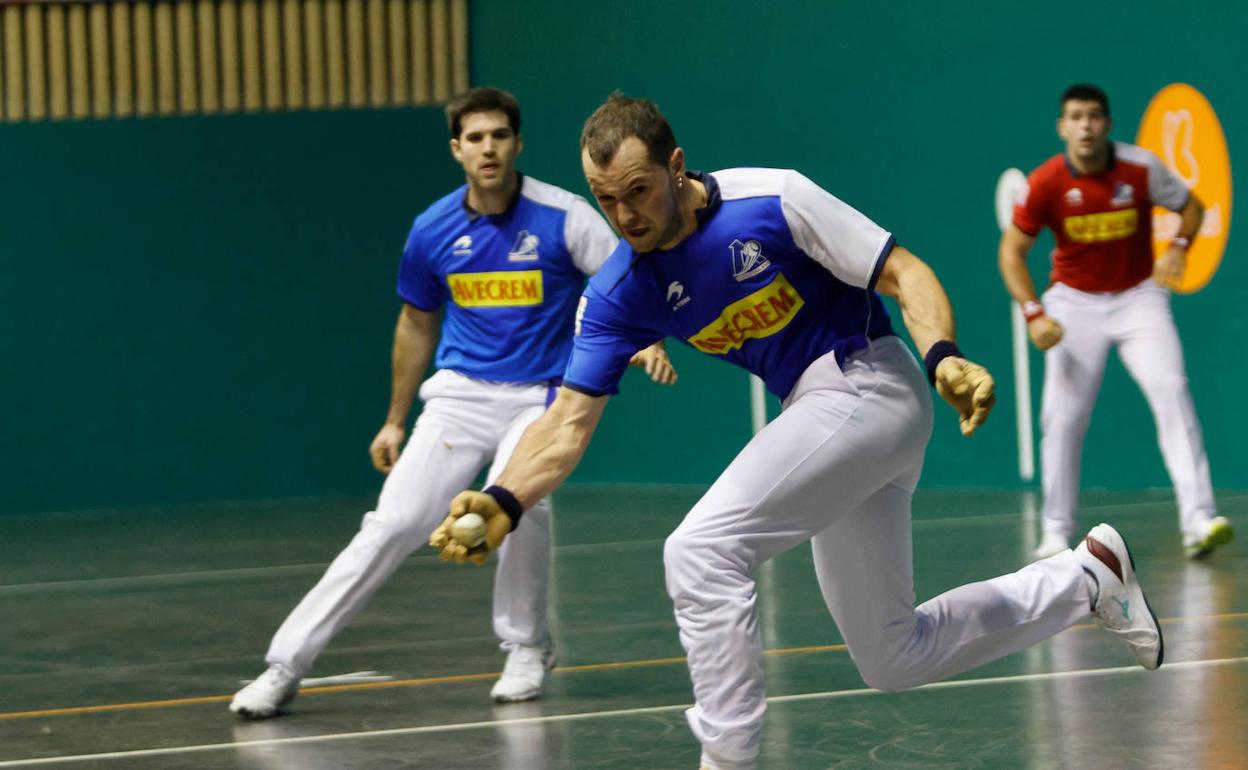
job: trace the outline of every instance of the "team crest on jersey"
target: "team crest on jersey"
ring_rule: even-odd
[[[1069,188],[1065,194],[1065,200],[1067,205],[1072,207],[1081,206],[1083,203],[1083,195],[1080,188]]]
[[[508,255],[508,261],[513,262],[524,262],[537,261],[539,257],[538,249],[539,243],[539,237],[530,233],[526,230],[521,230],[518,235]]]
[[[691,301],[691,297],[685,295],[683,285],[678,281],[672,281],[668,288],[667,295],[667,301],[671,306],[672,310],[674,311],[679,309]]]
[[[734,239],[729,247],[733,261],[733,276],[738,281],[743,281],[759,274],[770,267],[770,263],[762,252],[760,243],[755,240],[742,241]]]
[[[452,253],[457,256],[466,256],[471,254],[472,240],[471,235],[463,235],[456,240],[452,246]]]
[[[1115,186],[1111,204],[1116,207],[1120,207],[1130,205],[1134,203],[1134,189],[1132,185],[1120,181]]]

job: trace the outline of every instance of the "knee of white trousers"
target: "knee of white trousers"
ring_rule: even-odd
[[[863,680],[869,687],[884,692],[895,692],[910,689],[927,681],[917,671],[907,651],[907,647],[918,633],[921,617],[916,613],[911,623],[891,625],[883,636],[867,648],[853,651],[851,656]]]
[[[748,566],[704,536],[690,534],[678,527],[665,541],[663,554],[667,589],[670,597],[675,601],[678,613],[701,601],[738,593],[738,589],[748,593],[750,580]]]
[[[402,516],[388,515],[379,511],[369,511],[363,518],[358,539],[379,548],[387,546],[404,548],[410,551],[414,551],[426,542],[437,524],[424,520],[429,517],[415,516]]]

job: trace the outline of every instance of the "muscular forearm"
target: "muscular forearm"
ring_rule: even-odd
[[[1026,263],[1026,254],[1016,247],[1003,243],[999,251],[999,267],[1003,281],[1011,297],[1021,305],[1027,302],[1037,300],[1037,294],[1035,284]]]
[[[605,407],[606,397],[592,398],[579,394],[571,398],[561,389],[560,396],[548,411],[525,431],[508,464],[495,483],[511,492],[526,510],[553,491],[569,476],[581,459]],[[572,409],[560,403],[574,399],[577,403]]]
[[[432,315],[417,311],[421,315],[415,315],[405,308],[400,314],[395,330],[392,352],[392,382],[390,403],[386,419],[387,424],[401,426],[405,425],[418,387],[430,361],[436,340],[433,325]]]
[[[920,353],[924,354],[939,340],[955,340],[956,331],[952,308],[947,295],[931,268],[909,252],[898,247],[889,258],[895,268],[888,273],[888,283],[881,279],[881,289],[895,298],[900,305],[904,323]]]
[[[1177,236],[1186,239],[1189,243],[1196,238],[1203,220],[1204,207],[1193,192],[1181,213],[1181,221]]]

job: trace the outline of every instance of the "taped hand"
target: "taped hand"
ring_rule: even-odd
[[[1030,338],[1038,350],[1045,351],[1056,345],[1063,337],[1064,329],[1060,323],[1046,315],[1040,315],[1026,324]]]
[[[444,560],[452,560],[459,564],[471,561],[479,565],[484,564],[491,553],[497,550],[512,527],[511,519],[501,508],[493,496],[478,491],[464,491],[457,495],[451,502],[449,515],[434,531],[430,537],[430,545],[439,549]],[[480,544],[471,548],[455,539],[451,534],[451,526],[456,519],[469,512],[478,514],[484,519],[486,530],[485,540]]]
[[[950,356],[938,363],[935,372],[937,393],[958,411],[962,434],[969,437],[986,419],[995,402],[995,383],[988,371],[983,367],[960,357]]]

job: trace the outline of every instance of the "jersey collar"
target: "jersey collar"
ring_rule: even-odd
[[[689,170],[686,176],[703,184],[707,194],[707,201],[705,206],[696,210],[695,215],[698,226],[702,227],[716,214],[722,203],[722,199],[719,186],[713,175],[705,172]]]
[[[1108,142],[1108,156],[1106,168],[1102,173],[1107,173],[1113,170],[1116,165],[1116,161],[1115,142]],[[1068,154],[1063,153],[1063,158],[1069,173],[1073,178],[1079,178],[1083,176],[1074,165]]]
[[[461,201],[461,206],[469,222],[474,224],[481,216],[504,216],[510,213],[515,207],[520,197],[524,182],[524,175],[517,171],[517,183],[512,196],[508,202],[507,206],[503,212],[493,215],[486,215],[473,209],[468,202],[468,191],[466,185]]]

